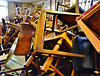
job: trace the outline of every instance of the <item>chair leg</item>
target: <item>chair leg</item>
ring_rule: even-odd
[[[41,73],[39,61],[38,56],[35,56],[37,65],[37,70],[39,76]]]
[[[28,66],[26,69],[26,76],[28,76]],[[28,58],[26,54],[25,59],[26,62]]]
[[[73,68],[71,75],[72,76],[76,76],[76,73]]]

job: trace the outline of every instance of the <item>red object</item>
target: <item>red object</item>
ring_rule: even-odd
[[[87,13],[99,4],[100,4],[100,1],[99,1],[94,5],[81,15],[77,18],[76,18],[75,22],[76,21],[80,19]]]

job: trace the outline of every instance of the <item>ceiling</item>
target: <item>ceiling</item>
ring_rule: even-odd
[[[45,0],[6,0],[4,1],[13,2],[20,2],[31,3],[37,3]]]
[[[48,1],[46,0],[6,0],[4,1],[13,2],[21,2],[30,3],[34,3],[32,4],[36,3],[39,3],[44,1]],[[93,0],[96,1],[100,1],[98,0]]]

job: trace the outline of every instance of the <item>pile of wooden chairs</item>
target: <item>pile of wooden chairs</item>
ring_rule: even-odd
[[[99,47],[99,21],[100,1],[95,5],[94,5],[93,9],[91,9],[82,16],[78,18],[76,23],[75,21],[76,17],[82,15],[76,12],[75,11],[75,6],[69,7],[66,12],[55,11],[43,9],[41,9],[41,12],[37,12],[38,8],[36,7],[35,11],[30,19],[27,20],[28,16],[27,14],[23,21],[19,24],[21,25],[10,23],[8,25],[5,33],[3,36],[3,43],[1,43],[2,50],[0,52],[1,56],[0,57],[0,63],[1,69],[0,74],[4,74],[5,73],[8,75],[12,75],[31,76],[47,76],[45,75],[52,76],[78,76],[82,75],[87,76],[91,76],[96,74],[99,76],[100,72],[99,73],[100,67],[99,60],[98,60],[100,56],[98,53],[100,53]],[[80,33],[78,29],[74,29],[78,27],[78,25],[76,24],[78,23],[81,28],[83,31],[83,35],[82,33],[80,38],[79,34]],[[97,18],[97,23],[92,25],[92,22],[96,22],[95,21]],[[14,31],[10,36],[11,29],[15,30]],[[98,25],[96,28],[92,27],[92,26],[96,25],[94,26]],[[90,18],[95,18],[95,20],[91,19],[87,19]],[[83,12],[79,7],[79,9],[83,14]],[[2,68],[2,64],[4,64],[4,68]],[[37,15],[38,13],[39,17],[35,15]],[[91,26],[89,26],[87,25],[91,25]],[[58,3],[60,6],[59,2]],[[4,54],[6,55],[1,55]],[[97,55],[98,57],[95,56]],[[86,74],[88,75],[83,75]]]

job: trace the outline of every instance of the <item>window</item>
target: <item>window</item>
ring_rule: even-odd
[[[8,14],[8,2],[1,0],[0,0],[0,23],[2,20],[1,19],[3,18],[7,18],[6,17]]]

